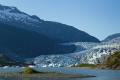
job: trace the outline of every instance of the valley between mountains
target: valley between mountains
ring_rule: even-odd
[[[22,63],[27,62],[31,62],[40,67],[63,67],[80,64],[82,63],[93,64],[99,64],[103,63],[107,58],[105,57],[111,55],[115,52],[120,50],[120,33],[115,34],[108,36],[105,40],[101,41],[95,37],[83,31],[76,29],[75,27],[60,23],[59,22],[47,21],[41,19],[35,15],[30,15],[23,12],[19,10],[15,7],[6,6],[0,5],[0,53],[1,55],[5,55],[5,60],[1,60],[7,62],[7,58],[12,64],[17,62],[16,66],[19,62]],[[5,66],[3,65],[1,64],[1,66]]]

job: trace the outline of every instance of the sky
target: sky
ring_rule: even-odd
[[[30,15],[36,15],[41,19],[48,21],[53,21],[58,22],[72,26],[80,30],[84,31],[93,36],[99,38],[97,39],[101,40],[105,39],[108,36],[116,33],[120,33],[120,0],[0,0],[0,4],[2,5],[9,6],[13,6],[17,7],[20,11],[24,12]]]

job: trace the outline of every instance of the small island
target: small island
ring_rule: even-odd
[[[43,72],[37,71],[31,68],[26,68],[21,72],[14,72],[4,73],[0,73],[0,76],[3,77],[25,77],[38,78],[83,78],[90,77],[94,77],[96,76],[88,75],[74,74],[66,74],[54,72]]]

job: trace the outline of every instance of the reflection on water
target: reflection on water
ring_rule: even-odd
[[[73,74],[82,74],[93,75],[97,77],[83,78],[2,78],[4,77],[0,78],[0,80],[120,80],[120,70],[102,70],[96,69],[82,68],[55,68],[49,67],[51,68],[34,68],[37,70],[46,71],[50,71],[59,72]],[[21,68],[8,68],[6,69],[0,69],[0,72],[11,72],[24,70]]]

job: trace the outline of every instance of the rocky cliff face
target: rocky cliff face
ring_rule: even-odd
[[[113,52],[115,53],[106,57],[108,58],[104,61],[105,62],[101,64],[97,64],[94,68],[107,69],[120,69],[120,52],[118,50],[117,52]]]
[[[108,68],[115,69],[120,69],[120,52],[118,51],[108,57],[106,61],[106,64]]]

